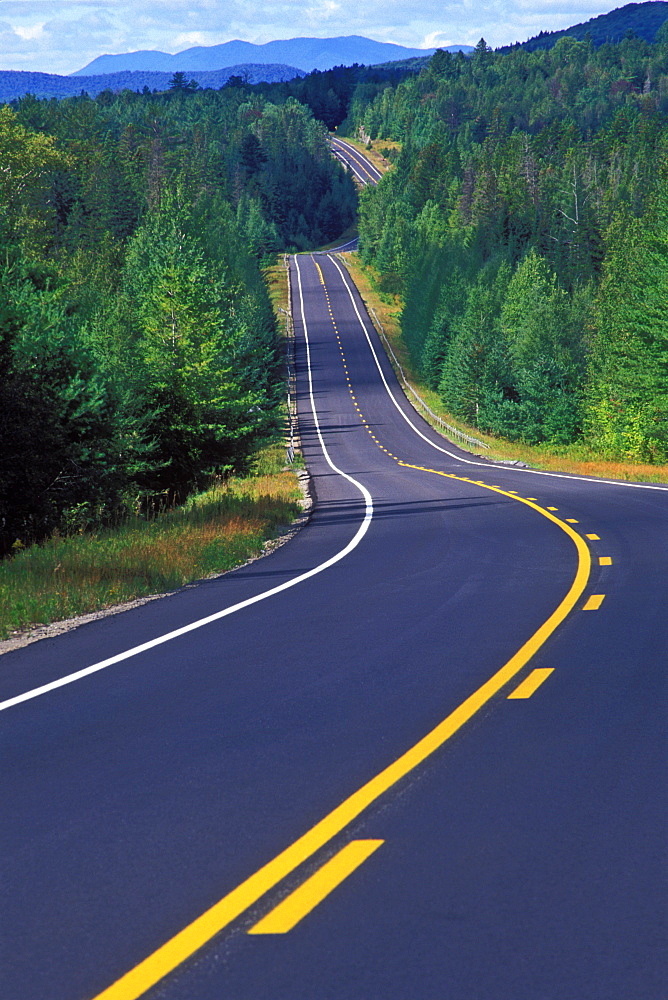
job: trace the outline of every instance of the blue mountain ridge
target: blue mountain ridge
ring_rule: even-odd
[[[416,49],[390,43],[379,42],[359,36],[352,35],[333,38],[299,38],[272,41],[262,45],[236,40],[213,46],[197,46],[173,55],[164,52],[147,50],[115,55],[102,55],[71,75],[78,76],[137,70],[193,72],[199,70],[216,70],[235,64],[245,63],[262,64],[268,63],[293,65],[306,72],[330,69],[335,66],[359,64],[370,65],[432,55],[435,49]],[[450,51],[472,51],[471,46],[448,46]]]
[[[104,90],[119,91],[125,89],[140,91],[146,86],[151,90],[166,90],[174,72],[129,71],[76,77],[25,71],[0,71],[0,103],[6,103],[29,94],[39,98],[62,98],[76,96],[84,91],[92,98]],[[239,76],[251,83],[283,81],[306,75],[303,71],[291,66],[271,64],[243,64],[207,72],[197,71],[192,74],[202,88],[219,89],[233,75]]]
[[[550,32],[542,31],[539,35],[512,46],[504,46],[498,51],[507,52],[517,47],[530,51],[552,48],[561,38],[568,37],[581,41],[588,36],[595,47],[608,43],[615,43],[620,41],[630,32],[637,37],[651,43],[655,40],[658,30],[668,18],[668,3],[663,0],[645,0],[645,2],[632,2],[611,11],[565,29]]]

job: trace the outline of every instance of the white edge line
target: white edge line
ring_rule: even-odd
[[[344,151],[351,157],[351,160],[346,160],[342,154],[342,150],[337,150],[332,144],[330,147],[334,155],[338,157],[343,163],[351,168],[358,179],[365,184],[377,184],[383,175],[375,166],[354,148],[342,143]],[[364,177],[359,173],[359,169],[363,170],[366,176]],[[367,167],[377,174],[376,178]]]
[[[399,404],[387,382],[376,352],[370,338],[367,327],[359,311],[346,276],[336,260],[330,256],[330,259],[339,272],[350,298],[365,335],[376,365],[386,390],[399,413],[417,435],[436,450],[459,462],[469,465],[506,472],[521,473],[598,484],[640,489],[663,491],[668,491],[668,486],[649,484],[630,483],[617,480],[607,480],[598,478],[548,472],[539,470],[527,469],[504,465],[496,465],[490,462],[483,462],[466,459],[436,444],[422,433],[411,421]]]
[[[338,151],[332,148],[333,155],[345,166],[349,168],[357,179],[363,184],[366,185],[370,183],[370,176],[364,176],[360,173],[360,169],[358,164],[345,159],[345,157]]]
[[[373,502],[371,494],[363,485],[335,465],[329,455],[321,431],[314,399],[309,337],[306,322],[299,261],[295,258],[301,307],[301,312],[306,348],[310,403],[318,437],[325,459],[332,470],[359,489],[365,501],[364,517],[356,533],[346,546],[329,559],[295,578],[243,601],[108,658],[34,689],[0,702],[0,712],[84,678],[102,670],[225,617],[297,585],[324,571],[339,562],[357,547],[369,528],[373,514]]]
[[[347,242],[338,246],[334,247],[329,250],[318,251],[314,251],[309,255],[316,256],[327,255],[343,251],[357,242],[358,238],[359,237],[355,237]]]
[[[343,140],[337,137],[332,137],[332,142],[337,142],[352,156],[357,159],[358,164],[362,166],[363,169],[369,168],[373,173],[377,174],[378,180],[382,179],[383,174],[378,168],[355,147]]]

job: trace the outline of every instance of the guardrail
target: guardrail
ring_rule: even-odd
[[[283,254],[283,260],[286,271],[286,276],[288,292],[288,311],[278,307],[280,312],[285,315],[287,387],[288,443],[286,451],[286,459],[288,463],[293,464],[295,455],[295,444],[297,433],[296,383],[294,331],[292,316],[292,309],[289,258],[289,254]]]
[[[489,445],[478,439],[463,432],[445,421],[433,411],[410,384],[407,379],[403,368],[396,355],[381,323],[372,306],[366,305],[378,334],[382,339],[397,372],[400,376],[405,388],[412,396],[423,410],[435,421],[438,426],[444,430],[446,436],[454,437],[456,441],[461,441],[483,449],[489,449]],[[342,263],[347,267],[346,260],[337,254]]]

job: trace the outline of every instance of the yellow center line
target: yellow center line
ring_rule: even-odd
[[[242,914],[265,894],[341,832],[373,803],[439,749],[521,671],[577,604],[587,584],[591,566],[589,548],[581,537],[565,522],[523,498],[512,497],[530,507],[562,529],[575,544],[578,556],[577,570],[569,590],[551,615],[505,664],[426,735],[351,795],[291,844],[99,995],[94,1000],[136,1000]],[[400,462],[400,466],[464,481],[462,477]],[[510,492],[487,486],[500,494],[510,496]]]
[[[554,670],[554,668],[536,668],[506,697],[509,699],[526,699],[532,696],[535,692],[550,675]]]
[[[324,899],[373,853],[383,844],[383,840],[369,840],[353,840],[340,851],[248,931],[250,935],[267,934],[280,934],[288,932]]]
[[[585,590],[591,570],[591,555],[584,539],[565,522],[542,508],[510,491],[492,486],[483,487],[528,506],[555,524],[571,538],[577,550],[578,562],[574,578],[567,592],[553,612],[525,642],[513,656],[427,734],[339,804],[290,845],[244,880],[212,906],[97,996],[93,1000],[136,1000],[191,956],[358,818],[363,812],[440,748],[473,717],[519,673],[574,608]],[[464,482],[472,482],[467,478],[407,463],[391,455],[404,468],[427,472]],[[322,270],[314,261],[323,284]],[[584,607],[589,608],[593,595]],[[596,595],[601,603],[604,595]]]

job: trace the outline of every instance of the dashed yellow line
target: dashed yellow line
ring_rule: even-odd
[[[526,699],[532,696],[535,692],[554,671],[554,668],[536,668],[506,697],[509,699]]]
[[[542,508],[534,501],[498,487],[481,484],[483,488],[511,498],[530,507],[561,528],[574,542],[579,557],[576,573],[567,593],[553,612],[511,658],[432,730],[348,797],[312,827],[131,970],[97,996],[94,1000],[136,1000],[181,964],[351,824],[372,804],[438,750],[508,684],[515,678],[579,602],[589,579],[591,564],[590,550],[583,538],[567,522],[549,513],[559,508]],[[431,473],[462,482],[476,482],[464,477],[407,463],[391,455],[403,467]],[[584,609],[599,607],[605,595],[591,595]],[[333,879],[336,869],[321,875],[321,887]],[[534,676],[535,670],[515,691],[515,697],[528,697],[517,693]],[[366,841],[369,854],[382,842]],[[319,265],[314,261],[323,285],[324,279]],[[254,927],[255,933],[268,933],[259,929],[262,921]],[[311,890],[305,890],[304,899],[308,897]],[[390,454],[385,447],[378,445],[386,454]],[[316,875],[327,869],[327,864]]]
[[[412,465],[401,460],[384,447],[372,432],[358,405],[352,388],[350,388],[351,397],[365,427],[381,451],[398,462],[401,466],[444,476],[492,490],[529,505],[562,527],[573,539],[578,547],[582,545],[587,552],[588,566],[591,567],[591,557],[582,537],[566,525],[579,525],[579,520],[575,518],[558,519],[552,515],[560,509],[554,506],[543,507],[537,506],[538,498],[533,497],[521,498],[516,490],[505,490],[495,485],[490,485],[481,480],[473,480],[467,477]],[[532,694],[543,682],[552,670],[545,672],[535,671],[524,680],[510,697],[520,698],[529,697],[529,694],[517,693],[527,691]],[[603,602],[605,595],[591,595],[581,610],[597,610]],[[599,558],[599,566],[612,565],[612,558],[603,556]],[[585,537],[590,541],[599,541],[600,537],[594,533],[588,533]],[[315,262],[324,286],[321,268]],[[331,314],[328,291],[325,286],[328,305]],[[350,379],[346,373],[346,380],[350,385]],[[339,347],[344,358],[343,347]],[[344,371],[348,371],[344,360]]]

